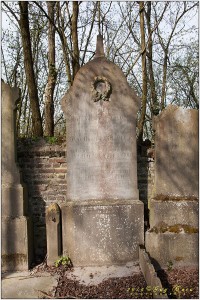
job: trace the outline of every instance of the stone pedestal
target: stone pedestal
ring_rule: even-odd
[[[70,202],[62,206],[62,219],[66,221],[62,224],[63,244],[63,251],[64,255],[69,255],[72,261],[74,266],[89,266],[116,265],[125,264],[130,261],[138,262],[139,258],[139,245],[144,243],[143,203],[141,201],[125,200],[116,200],[108,201],[104,200],[98,201],[91,201],[77,202]]]
[[[163,268],[167,268],[169,262],[172,262],[173,266],[179,266],[198,265],[199,259],[199,240],[198,233],[194,233],[190,234],[186,233],[178,233],[180,234],[168,232],[164,233],[160,233],[146,232],[145,237],[145,244],[146,250],[150,255],[153,260],[154,266],[158,269]]]
[[[16,162],[15,123],[15,115],[16,103],[19,97],[19,92],[17,88],[12,88],[8,85],[2,82],[2,270],[25,270],[29,268],[32,258],[32,245],[31,224],[30,219],[26,217],[27,211],[27,205],[26,190],[20,182],[20,174]]]
[[[156,117],[154,124],[155,134],[155,178],[154,195],[149,204],[150,212],[150,230],[146,232],[145,241],[146,249],[158,267],[166,267],[170,260],[173,265],[183,265],[198,264],[198,222],[199,216],[198,205],[198,194],[199,190],[198,179],[198,161],[199,157],[198,136],[198,111],[193,109],[187,109],[173,105],[169,105],[160,115]]]
[[[27,217],[22,216],[20,217],[2,217],[2,247],[1,251],[2,265],[2,271],[20,271],[29,269],[30,265],[31,265],[33,253],[32,252],[33,245],[32,242],[33,237],[32,232],[32,224],[31,220]]]
[[[198,201],[188,200],[169,200],[163,201],[165,200],[159,200],[151,199],[150,206],[150,228],[154,228],[152,227],[157,226],[162,222],[163,222],[168,225],[172,225],[181,224],[188,225],[193,227],[198,228],[199,218],[199,205]]]

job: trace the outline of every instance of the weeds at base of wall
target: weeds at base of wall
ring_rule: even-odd
[[[138,296],[150,296],[148,297],[156,296],[160,296],[165,295],[174,296],[179,299],[181,299],[181,297],[189,295],[193,290],[192,288],[184,288],[179,285],[175,285],[171,288],[173,289],[170,291],[166,288],[161,288],[158,286],[152,287],[154,286],[148,286],[145,288],[133,288],[135,287],[129,288],[127,290],[132,298],[138,298]]]
[[[68,257],[70,256],[61,256],[60,258],[55,261],[55,266],[58,267],[62,265],[64,266],[66,265],[70,267],[72,266],[72,263],[70,258]]]

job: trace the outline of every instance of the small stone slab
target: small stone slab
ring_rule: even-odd
[[[2,275],[1,296],[4,299],[32,299],[43,298],[44,295],[40,291],[50,294],[53,290],[55,286],[57,286],[58,275],[53,275],[46,272],[38,273],[34,275],[27,271],[28,272],[23,272],[5,273]]]

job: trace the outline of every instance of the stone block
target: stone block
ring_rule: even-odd
[[[12,184],[14,185],[8,184],[2,184],[2,212],[3,216],[8,216],[13,217],[22,216],[27,213],[27,190],[20,184]]]
[[[61,219],[60,210],[59,206],[55,203],[51,205],[46,209],[46,222],[47,242],[47,265],[53,265],[58,258],[61,254],[61,243],[62,239],[61,226]]]
[[[67,203],[61,207],[62,215],[63,254],[69,256],[74,266],[90,266],[113,265],[117,265],[124,264],[130,261],[138,262],[139,258],[139,245],[144,243],[144,236],[143,203],[138,200],[107,200],[97,201],[92,200],[82,202],[79,201]]]
[[[160,279],[159,279],[155,270],[148,255],[143,247],[140,247],[139,250],[139,259],[140,267],[144,277],[147,284],[147,286],[149,286],[152,288],[154,299],[158,298],[159,299],[166,299],[168,298],[166,294],[159,293],[155,293],[155,291],[158,287],[158,291],[162,290],[163,288]]]
[[[167,268],[168,263],[171,261],[174,266],[198,265],[199,259],[199,242],[198,233],[187,234],[187,233],[156,233],[147,231],[145,234],[145,244],[146,250],[149,254],[153,261],[156,268]]]
[[[175,224],[187,225],[198,228],[199,214],[199,205],[198,201],[189,201],[185,200],[181,201],[173,201],[167,200],[167,201],[151,199],[150,204],[150,228],[156,226],[162,222],[163,222],[168,225],[177,225]]]
[[[16,161],[16,105],[19,99],[19,91],[18,87],[12,88],[7,84],[2,81],[2,149],[2,217],[2,270],[27,270],[30,266],[32,258],[32,239],[31,230],[32,228],[30,219],[24,216],[27,214],[26,208],[27,203],[26,200],[26,191],[20,183],[20,173]]]
[[[198,164],[199,156],[199,114],[198,110],[192,109],[187,109],[182,107],[178,107],[174,105],[168,105],[155,120],[154,124],[155,130],[155,196],[166,195],[170,197],[187,197],[187,199],[194,197],[198,198],[199,190],[199,162]]]
[[[30,267],[33,257],[33,250],[32,239],[33,241],[32,232],[32,223],[30,219],[23,216],[15,218],[6,217],[2,217],[2,249],[1,253],[2,257],[2,271],[10,271],[14,270],[17,271],[26,270]]]

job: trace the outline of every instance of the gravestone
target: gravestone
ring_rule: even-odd
[[[198,138],[199,134],[198,127],[198,110],[192,109],[187,109],[182,107],[178,107],[174,105],[170,105],[155,119],[155,130],[156,134],[155,147],[155,157],[156,161],[155,168],[155,196],[168,196],[172,198],[176,197],[187,198],[187,199],[198,198],[199,186],[199,180],[198,173],[199,175],[198,160],[199,155]]]
[[[46,224],[47,244],[47,265],[54,265],[54,264],[61,254],[61,235],[62,237],[61,230],[61,220],[60,209],[57,203],[53,203],[48,207],[46,209]]]
[[[17,100],[19,99],[19,90],[16,88],[12,88],[3,82],[1,83],[2,89],[2,146],[1,150],[2,156],[2,228],[2,270],[25,270],[29,268],[32,259],[31,230],[31,221],[26,215],[27,211],[26,202],[26,189],[20,182],[20,174],[16,162],[15,126],[15,113]]]
[[[98,36],[95,58],[82,67],[76,75],[73,85],[62,99],[62,108],[65,113],[66,119],[67,143],[67,196],[68,200],[62,208],[63,252],[69,255],[74,265],[95,265],[116,264],[138,260],[139,250],[139,244],[143,244],[143,204],[139,199],[137,183],[136,123],[136,117],[140,101],[133,90],[128,84],[126,78],[118,66],[106,59],[104,53],[102,36]]]
[[[198,263],[198,222],[199,218],[198,211],[198,200],[199,180],[198,176],[199,170],[199,152],[198,139],[199,135],[198,126],[198,111],[194,109],[188,109],[169,104],[156,118],[154,123],[155,135],[155,178],[154,195],[149,204],[150,212],[150,231],[146,233],[146,249],[155,260],[162,266],[166,266],[167,262],[171,260],[175,264],[191,264]],[[161,251],[164,247],[165,251]]]

